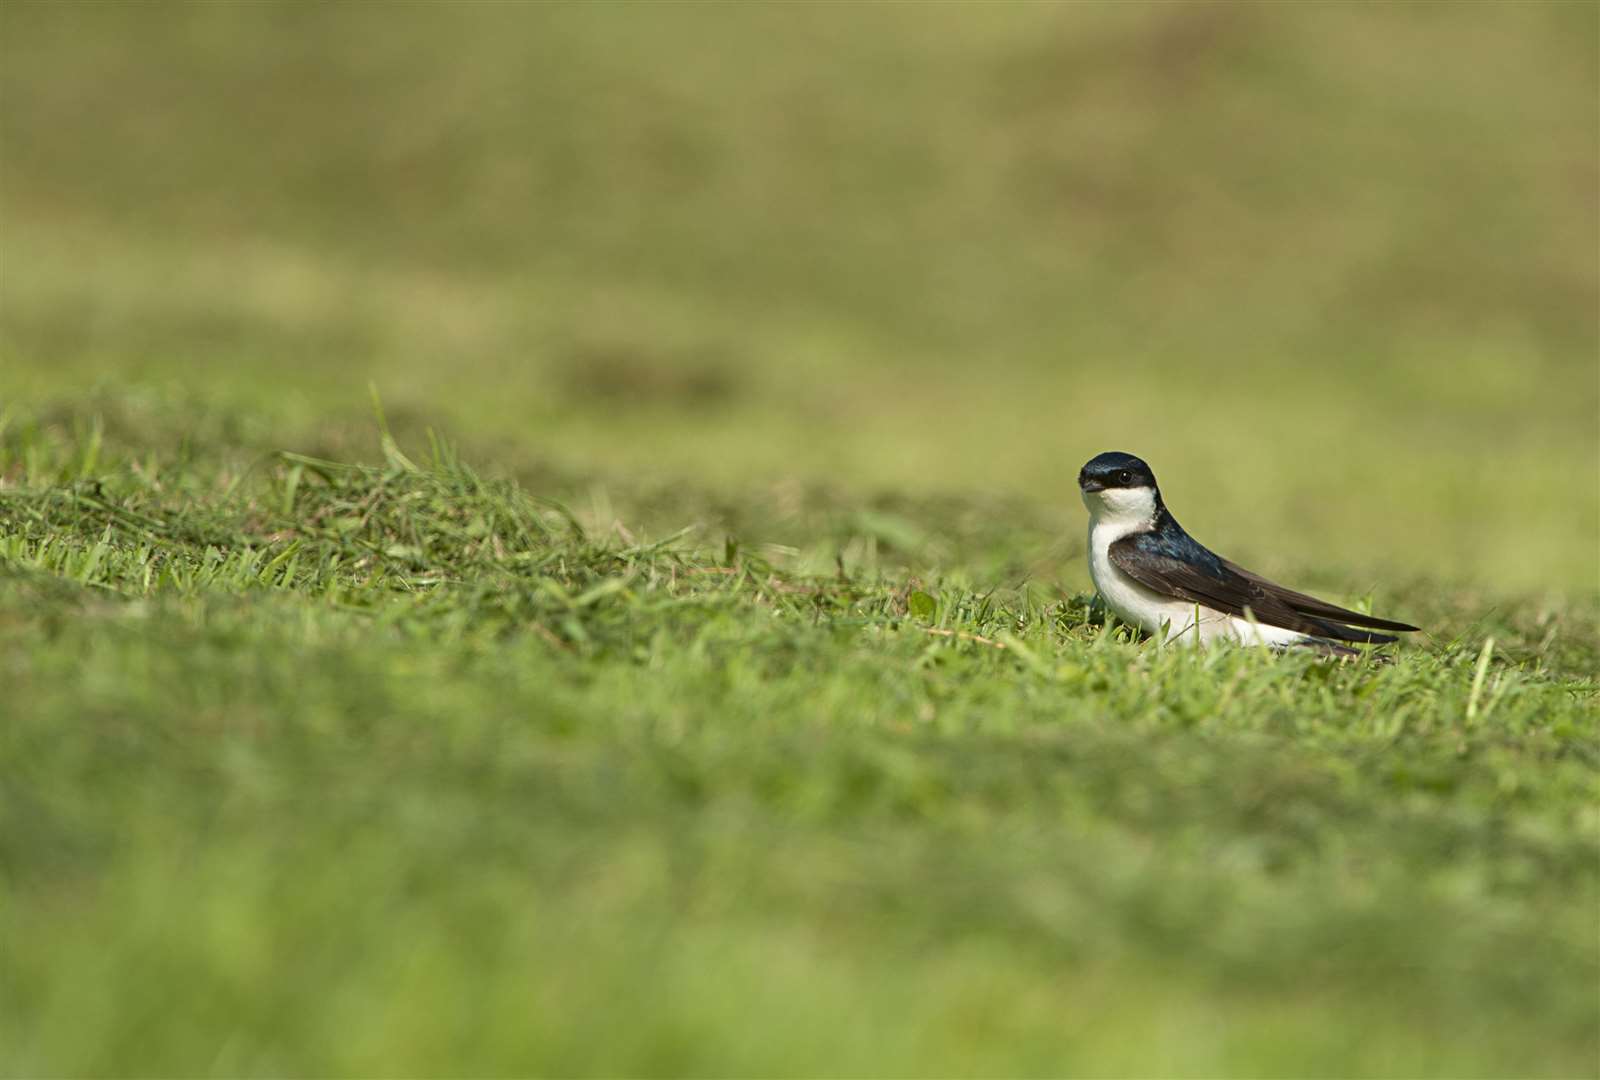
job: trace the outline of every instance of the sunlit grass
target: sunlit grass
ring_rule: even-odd
[[[1183,521],[1203,540],[1272,574],[1323,561],[1365,582],[1419,576],[1513,590],[1596,588],[1592,538],[1600,532],[1595,318],[1596,24],[1583,4],[1352,7],[1032,5],[1005,12],[952,3],[930,10],[494,7],[374,15],[241,5],[146,17],[113,6],[8,10],[0,93],[6,260],[0,394],[42,403],[95,386],[171,385],[279,431],[284,446],[331,416],[353,429],[373,380],[392,408],[576,473],[699,485],[730,497],[780,481],[873,495],[998,493],[1072,510],[1075,469],[1097,451],[1127,449],[1152,461]]]
[[[1071,5],[0,5],[0,1072],[21,1075],[1593,1075],[1600,1050],[1600,709],[1596,184],[1600,171],[1600,22],[1590,5]],[[1176,514],[1201,540],[1280,581],[1424,626],[1384,662],[1161,648],[1104,619],[1087,591],[1076,469],[1107,448],[1146,456]]]
[[[919,537],[975,538],[962,506],[918,504],[837,519],[833,566],[757,535],[644,534],[475,472],[442,441],[405,449],[385,437],[373,466],[151,438],[142,449],[108,434],[132,422],[11,417],[0,448],[0,636],[7,658],[5,815],[5,1061],[10,1072],[740,1072],[1023,1071],[1572,1073],[1594,1055],[1596,835],[1593,606],[1457,611],[1431,588],[1384,596],[1431,631],[1387,665],[1156,647],[1100,620],[1085,595],[917,564]],[[750,528],[778,527],[758,506]]]

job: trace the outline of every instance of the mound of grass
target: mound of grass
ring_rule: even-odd
[[[1099,618],[1087,597],[1015,578],[1002,561],[934,569],[920,543],[974,544],[970,506],[830,507],[784,525],[755,499],[708,530],[656,533],[567,508],[581,481],[547,497],[473,470],[441,440],[408,453],[386,434],[368,465],[255,446],[225,417],[166,432],[119,416],[11,416],[0,436],[0,752],[1,1044],[8,1073],[1025,1073],[1581,1075],[1596,1061],[1600,836],[1593,606],[1482,605],[1423,586],[1381,600],[1431,629],[1387,664],[1156,647]],[[821,521],[837,532],[815,551],[766,537]],[[616,504],[659,515],[658,495],[617,490]]]

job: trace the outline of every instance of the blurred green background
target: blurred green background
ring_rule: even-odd
[[[1600,9],[1591,4],[0,4],[0,497],[0,945],[0,1073],[792,1073],[1576,1075],[1595,1054],[1595,622],[1600,524],[1600,59]],[[1189,529],[1252,568],[1428,625],[1386,668],[1136,648],[1089,618],[1076,469],[1106,448],[1145,455]],[[418,462],[434,426],[477,468],[571,502],[590,533],[490,560],[457,520],[474,505],[432,473],[350,473],[347,490],[260,451],[382,461],[368,383]],[[593,629],[564,640],[516,607],[560,561]],[[404,553],[355,558],[377,506],[430,526],[426,583]],[[617,520],[648,541],[697,522],[709,527],[616,578]],[[923,626],[909,604],[920,587],[943,623]],[[488,517],[524,502],[490,488]]]
[[[1596,367],[1597,12],[1589,4],[606,5],[6,5],[0,90],[1,392],[31,404],[151,391],[243,411],[286,446],[365,413],[371,380],[395,415],[435,425],[491,461],[716,492],[820,483],[844,492],[997,493],[1028,501],[1073,535],[1083,526],[1072,479],[1083,459],[1112,447],[1150,459],[1178,516],[1204,540],[1269,572],[1329,566],[1357,584],[1424,576],[1499,591],[1595,589],[1600,522],[1600,380]]]

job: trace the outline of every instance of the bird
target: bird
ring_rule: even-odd
[[[1089,512],[1088,555],[1090,575],[1107,608],[1121,619],[1165,640],[1189,640],[1198,646],[1224,640],[1283,649],[1306,647],[1331,656],[1348,657],[1360,654],[1351,644],[1391,644],[1397,637],[1377,631],[1412,632],[1420,627],[1352,611],[1278,585],[1219,556],[1193,539],[1166,508],[1150,466],[1132,454],[1113,451],[1099,454],[1085,464],[1077,477],[1082,498]]]

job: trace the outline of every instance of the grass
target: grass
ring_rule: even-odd
[[[390,18],[268,4],[175,9],[153,17],[114,5],[6,8],[0,115],[7,264],[3,390],[40,404],[85,391],[178,386],[299,446],[332,416],[357,431],[371,380],[395,414],[450,429],[508,465],[534,458],[576,474],[695,486],[741,503],[753,487],[788,478],[850,495],[999,493],[1076,512],[1071,482],[1083,460],[1114,447],[1151,460],[1187,527],[1268,573],[1303,570],[1283,552],[1316,552],[1367,582],[1421,574],[1527,591],[1594,589],[1600,486],[1594,477],[1596,232],[1597,18],[1587,5],[1530,3],[1451,13],[1425,5],[1323,5],[1302,14],[1265,5],[1111,5],[1018,5],[997,19],[980,4],[822,13],[795,6],[564,9],[558,6],[413,7]],[[1225,531],[1242,518],[1274,542],[1250,551]],[[1286,447],[1316,447],[1285,469]]]
[[[790,547],[596,528],[556,502],[473,472],[442,442],[409,455],[389,438],[375,466],[180,442],[122,447],[98,424],[11,417],[0,447],[6,719],[4,1044],[11,1073],[780,1072],[1582,1074],[1596,1054],[1596,637],[1593,605],[1467,614],[1425,591],[1382,599],[1433,628],[1388,665],[1157,648],[1096,617],[1086,596],[920,568],[881,543],[872,569],[865,537],[831,568]],[[935,533],[960,526],[925,506],[901,523]]]
[[[1600,1076],[1600,580],[1596,183],[1600,175],[1600,18],[1591,4],[1505,5],[406,5],[0,5],[0,1072],[7,1074]],[[1427,627],[1382,663],[1160,648],[1105,620],[1087,592],[1075,471],[1106,448],[1149,458],[1178,517],[1204,541],[1276,579]]]

